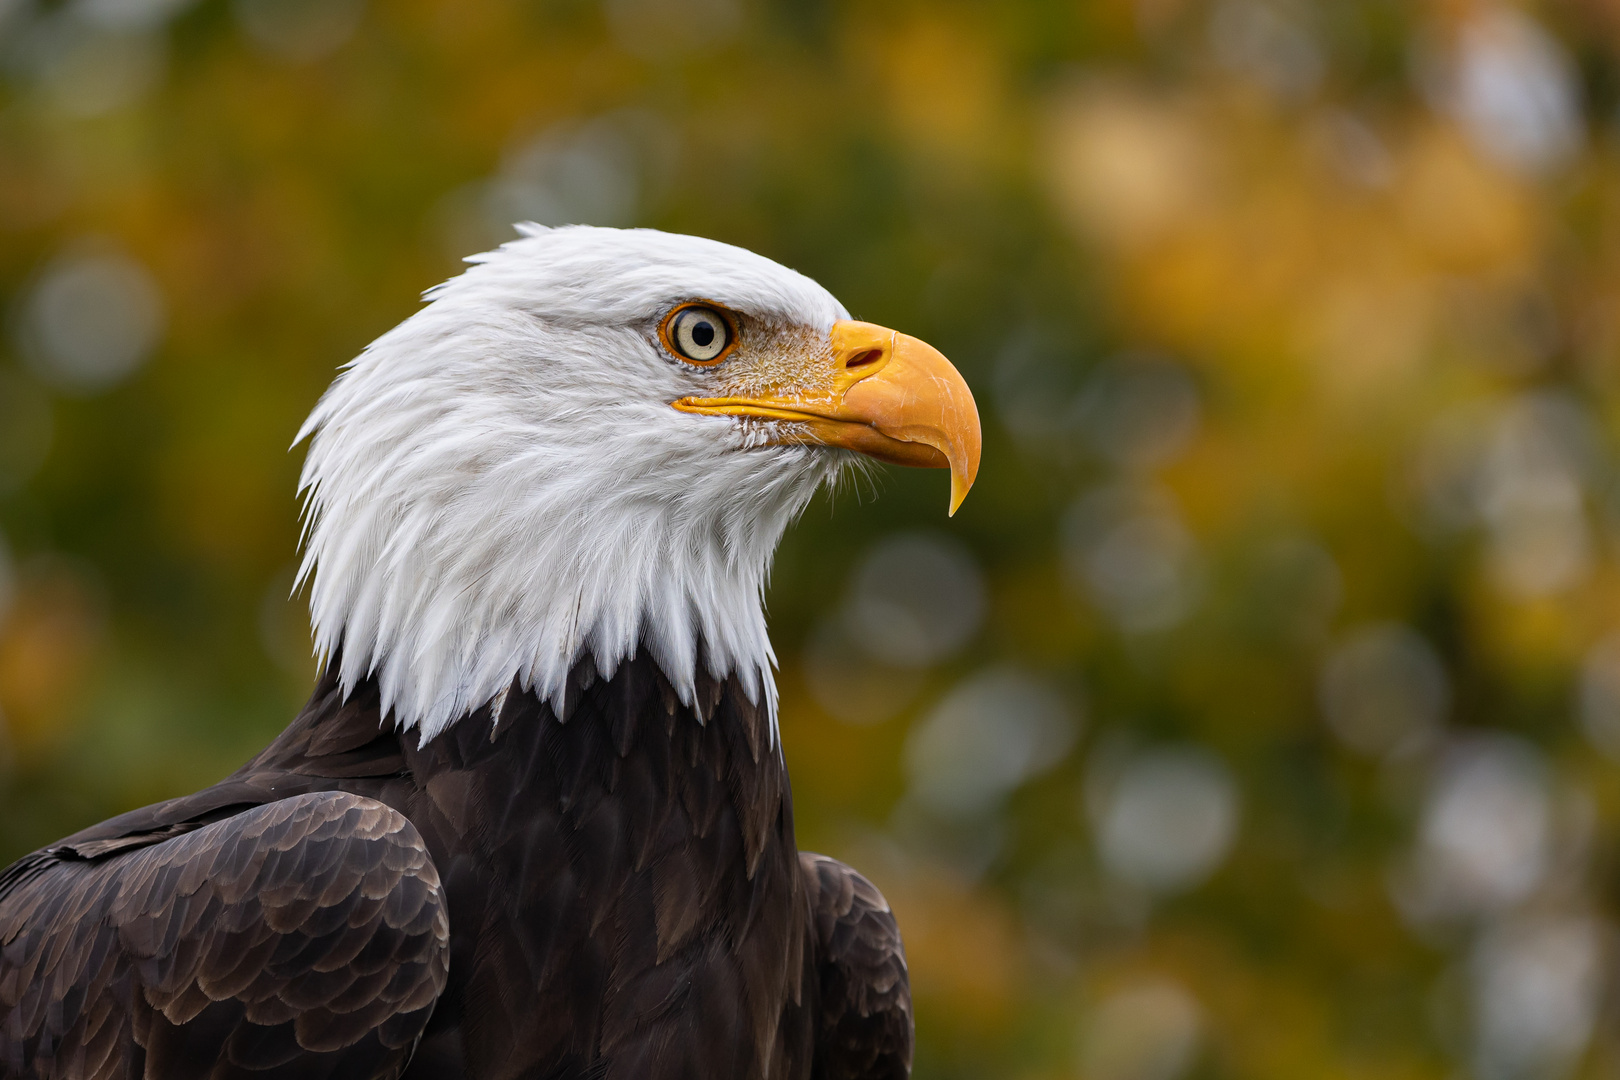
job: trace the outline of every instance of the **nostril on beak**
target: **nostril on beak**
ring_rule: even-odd
[[[883,349],[870,349],[857,354],[845,363],[846,370],[851,371],[868,366],[875,363],[883,357]]]

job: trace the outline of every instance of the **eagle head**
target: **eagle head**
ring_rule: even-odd
[[[385,713],[426,740],[518,684],[563,709],[569,671],[588,658],[604,678],[645,647],[685,703],[692,704],[700,669],[719,680],[735,675],[750,698],[775,716],[774,657],[764,625],[763,591],[776,542],[815,491],[862,455],[888,462],[950,468],[952,513],[974,482],[980,451],[979,417],[969,388],[942,355],[917,339],[850,318],[840,303],[816,282],[751,252],[709,240],[648,230],[522,226],[520,238],[470,260],[469,270],[428,292],[426,306],[368,346],[337,378],[298,434],[311,440],[300,485],[306,501],[304,562],[317,653],[335,663],[344,690],[376,677]]]

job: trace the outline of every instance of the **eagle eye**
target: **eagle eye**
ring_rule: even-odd
[[[677,308],[667,316],[659,332],[666,347],[679,358],[695,364],[710,365],[717,363],[728,355],[735,343],[735,334],[730,319],[718,309],[710,305],[693,303]]]

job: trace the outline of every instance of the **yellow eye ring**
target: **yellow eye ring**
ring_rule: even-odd
[[[738,337],[733,316],[723,308],[707,301],[693,301],[676,307],[666,315],[659,328],[660,341],[670,353],[688,364],[703,367],[711,367],[724,361],[736,348]]]

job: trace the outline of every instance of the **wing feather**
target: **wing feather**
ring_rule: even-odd
[[[188,829],[168,824],[153,844],[129,835],[98,857],[84,858],[83,845],[60,847],[29,857],[0,874],[0,1073],[9,1076],[95,1080],[153,1075],[169,1078],[398,1076],[446,983],[449,931],[439,877],[420,835],[402,815],[377,802],[337,791],[288,798]]]
[[[914,1028],[905,955],[894,915],[878,889],[850,867],[826,856],[801,852],[800,861],[810,899],[819,987],[819,1019],[812,1071],[812,1080],[903,1080],[910,1075]]]

